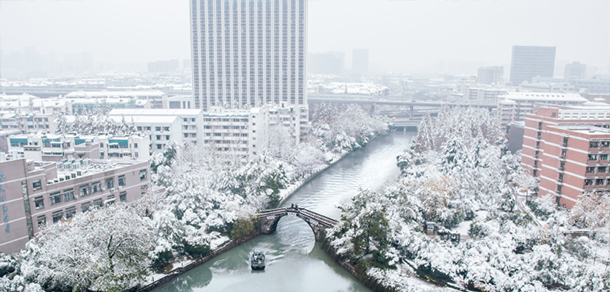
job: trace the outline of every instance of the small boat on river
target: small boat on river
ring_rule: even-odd
[[[261,251],[253,251],[253,252],[251,256],[251,268],[254,270],[261,270],[265,268],[265,256],[263,252]]]

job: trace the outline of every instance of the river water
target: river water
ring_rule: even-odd
[[[275,234],[261,235],[231,250],[226,252],[154,290],[158,292],[191,291],[370,291],[334,261],[328,257],[319,244],[315,242],[314,235],[308,224],[298,217],[284,216],[279,222]],[[374,190],[379,190],[388,182],[396,179],[400,173],[396,163],[396,155],[410,144],[415,132],[393,132],[370,141],[366,148],[355,151],[306,184],[282,205],[287,206],[295,204],[338,220],[341,212],[334,206],[339,203],[348,202],[357,192],[359,187],[365,187]],[[266,269],[262,271],[252,271],[249,265],[249,255],[254,249],[264,251],[266,258]]]

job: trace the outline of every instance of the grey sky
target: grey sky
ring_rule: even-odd
[[[452,1],[420,0],[416,1],[366,0],[309,0],[309,52],[345,51],[349,67],[352,48],[369,48],[371,63],[378,68],[400,72],[428,72],[462,64],[491,65],[509,65],[512,45],[540,45],[557,46],[557,63],[576,61],[608,71],[610,58],[610,1],[574,0],[563,1],[465,0]],[[188,0],[148,0],[14,1],[0,0],[0,47],[6,55],[12,51],[20,51],[27,47],[35,47],[39,53],[55,52],[59,54],[90,52],[96,61],[115,61],[122,62],[177,58],[182,59],[190,57]]]

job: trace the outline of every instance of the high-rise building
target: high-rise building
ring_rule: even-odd
[[[307,0],[190,0],[194,107],[206,111],[215,105],[227,108],[239,108],[260,106],[266,104],[306,104],[306,44]]]
[[[316,74],[320,74],[339,75],[343,73],[344,67],[344,53],[340,52],[326,52],[322,53],[308,53],[308,73]]]
[[[532,77],[540,76],[543,77],[553,77],[556,49],[556,47],[530,46],[513,46],[511,63],[510,82],[514,85],[518,85],[525,81],[532,82]]]
[[[364,75],[368,75],[369,65],[369,54],[368,49],[355,49],[353,50],[352,61],[352,71],[357,74]]]
[[[503,66],[490,66],[488,67],[482,67],[478,69],[477,80],[478,83],[485,84],[499,84],[503,82],[503,78],[504,68]]]
[[[586,71],[586,66],[585,64],[581,64],[578,62],[572,62],[574,63],[566,64],[564,74],[564,78],[567,79],[584,79]]]

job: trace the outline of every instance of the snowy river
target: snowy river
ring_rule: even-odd
[[[153,291],[315,291],[370,291],[335,262],[329,258],[322,249],[320,244],[316,244],[313,233],[308,225],[297,217],[285,216],[279,222],[276,233],[268,235],[261,235],[213,259],[165,284]],[[341,202],[347,202],[357,191],[360,186],[376,190],[398,177],[400,171],[396,165],[396,155],[410,144],[415,132],[394,132],[371,141],[368,146],[352,153],[304,186],[282,205],[289,206],[294,203],[311,210],[339,220],[340,211],[334,206]],[[251,271],[248,259],[250,252],[255,249],[265,251],[267,265],[265,271]]]

